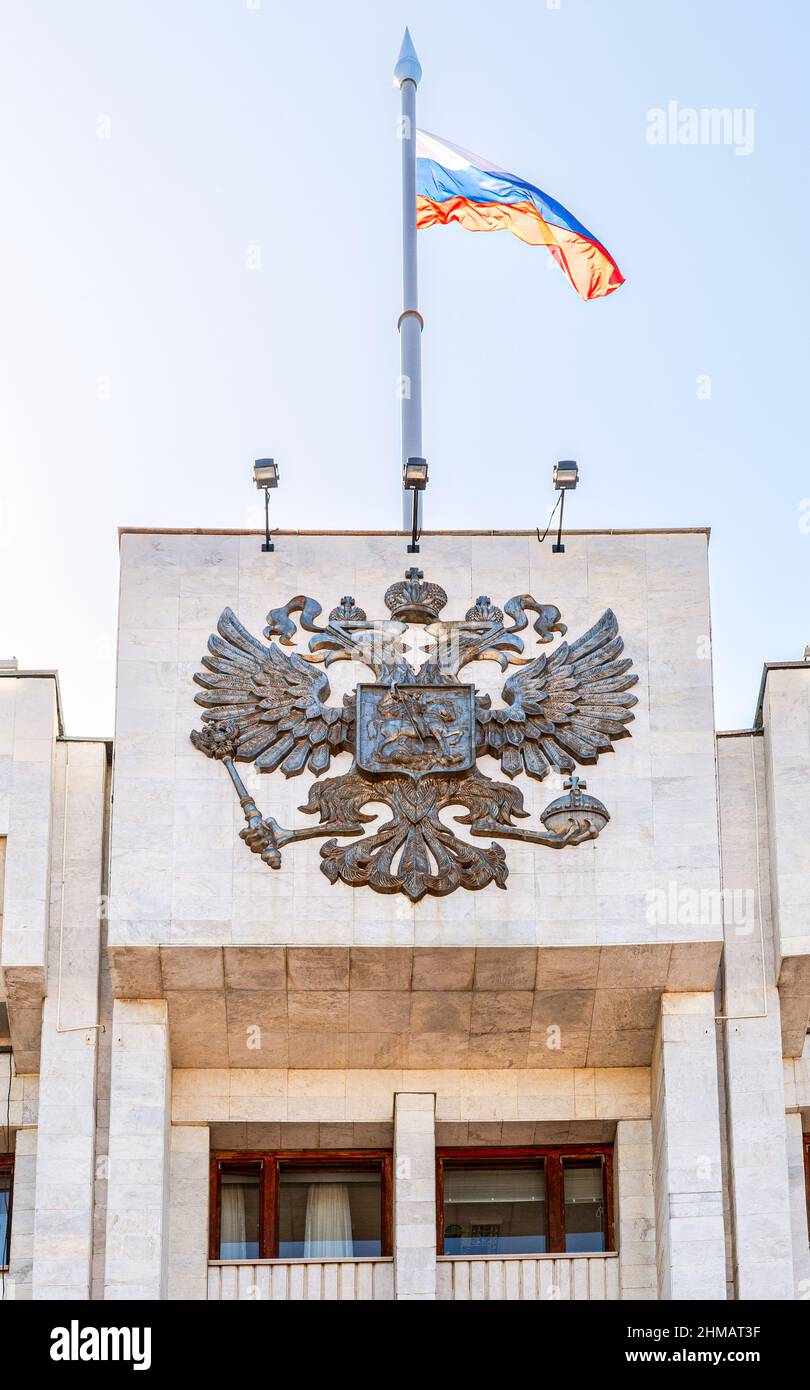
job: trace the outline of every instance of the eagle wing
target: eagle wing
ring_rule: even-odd
[[[236,724],[236,760],[255,763],[260,771],[272,771],[279,767],[288,776],[298,775],[307,767],[318,776],[329,768],[332,755],[354,746],[354,703],[348,699],[341,708],[327,705],[330,689],[327,675],[294,653],[288,656],[274,643],[266,647],[243,626],[229,607],[224,610],[217,624],[217,634],[208,639],[208,654],[201,659],[204,669],[193,677],[202,690],[194,699],[206,709],[202,720],[213,723],[230,720]]]
[[[632,659],[620,657],[624,646],[613,611],[607,610],[593,627],[573,643],[563,642],[550,656],[542,655],[505,681],[502,694],[507,707],[492,710],[477,700],[478,754],[488,753],[500,758],[502,771],[512,779],[524,770],[531,776],[543,780],[550,768],[572,771],[578,763],[595,763],[602,752],[610,749],[614,740],[630,732],[625,727],[634,717],[630,710],[638,701],[629,691],[639,678],[630,671]]]

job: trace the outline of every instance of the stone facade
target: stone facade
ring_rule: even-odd
[[[802,1299],[810,1297],[805,1154],[810,1126],[810,937],[806,904],[810,899],[810,663],[766,666],[753,729],[726,734],[714,729],[706,533],[571,534],[560,558],[526,534],[425,535],[420,558],[426,578],[447,590],[446,618],[461,618],[482,593],[499,605],[520,593],[559,607],[572,641],[611,607],[639,679],[631,732],[582,773],[612,818],[597,840],[559,850],[505,840],[508,884],[418,900],[327,881],[317,839],[288,846],[274,872],[239,839],[245,821],[225,768],[193,748],[188,733],[201,725],[193,676],[226,605],[260,638],[269,610],[308,593],[328,612],[349,592],[371,617],[384,616],[383,593],[409,564],[401,535],[281,535],[271,556],[252,534],[123,533],[115,738],[110,742],[64,736],[55,673],[0,669],[0,1026],[11,1080],[6,1150],[14,1155],[11,1239],[2,1291],[5,1299],[440,1298]],[[391,1253],[377,1259],[210,1261],[209,1171],[212,1153],[297,1153],[384,1152],[391,1155]],[[607,1146],[612,1156],[612,1250],[478,1261],[437,1255],[436,1149],[508,1150],[560,1146]],[[311,773],[289,778],[238,765],[249,794],[283,826],[304,828]],[[360,663],[339,662],[328,669],[333,705],[371,675]],[[517,777],[533,825],[563,784]],[[499,705],[504,677],[495,662],[478,662],[462,674]],[[526,628],[526,657],[546,653]],[[328,774],[347,772],[351,756],[341,753]],[[293,649],[307,651],[300,626]],[[496,762],[481,770],[502,781]]]

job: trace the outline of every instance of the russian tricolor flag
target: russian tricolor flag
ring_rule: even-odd
[[[570,212],[535,186],[458,147],[422,130],[417,132],[416,165],[417,197],[417,229],[456,221],[470,231],[507,230],[530,245],[545,245],[580,296],[587,301],[609,295],[625,281],[610,253]]]

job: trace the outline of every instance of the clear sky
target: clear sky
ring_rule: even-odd
[[[432,466],[426,524],[442,528],[544,524],[553,500],[549,475],[555,458],[577,457],[583,478],[569,510],[572,525],[600,527],[709,526],[718,727],[750,726],[763,660],[799,659],[810,638],[810,484],[807,441],[808,15],[805,0],[550,0],[347,0],[2,0],[0,7],[0,165],[4,210],[0,228],[0,652],[28,667],[59,667],[69,733],[112,732],[118,525],[221,527],[261,526],[261,499],[250,481],[253,457],[274,454],[283,473],[273,518],[281,527],[396,527],[399,523],[398,311],[400,294],[398,97],[391,75],[406,21],[423,63],[419,123],[542,186],[608,245],[628,283],[605,301],[583,303],[544,253],[505,235],[472,235],[452,226],[419,234],[425,380],[425,450]],[[753,113],[753,147],[649,144],[648,111],[728,108]]]

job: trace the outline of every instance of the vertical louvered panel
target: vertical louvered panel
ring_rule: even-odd
[[[540,1300],[547,1301],[560,1297],[558,1278],[556,1268],[557,1262],[545,1260],[535,1262],[538,1267],[540,1290]]]
[[[579,1301],[589,1301],[589,1280],[588,1267],[589,1261],[582,1259],[578,1259],[568,1262],[571,1270],[572,1299]]]
[[[440,1259],[437,1266],[437,1299],[441,1301],[465,1301],[469,1300],[508,1301],[526,1300],[547,1302],[560,1300],[597,1301],[618,1299],[620,1295],[619,1261],[614,1257],[545,1257],[540,1258]]]
[[[589,1289],[588,1297],[593,1301],[601,1301],[605,1299],[605,1261],[601,1259],[587,1260],[588,1267]]]
[[[519,1263],[520,1277],[520,1291],[518,1296],[523,1300],[537,1300],[539,1292],[539,1276],[542,1262],[522,1259]]]
[[[517,1301],[520,1296],[520,1262],[516,1260],[509,1260],[502,1263],[502,1289],[501,1298],[510,1301]]]
[[[454,1297],[454,1268],[452,1263],[447,1261],[440,1261],[437,1267],[437,1301],[452,1301]]]
[[[503,1300],[504,1294],[505,1265],[503,1261],[497,1260],[488,1261],[485,1267],[486,1275],[487,1298],[491,1300]]]
[[[394,1299],[394,1272],[392,1263],[378,1263],[373,1266],[374,1292],[373,1294],[375,1301],[389,1301]]]
[[[363,1262],[355,1265],[356,1277],[356,1298],[363,1301],[370,1301],[373,1297],[373,1265]]]
[[[569,1300],[574,1296],[572,1288],[571,1266],[573,1262],[568,1260],[554,1260],[554,1282],[558,1290],[558,1299],[563,1300]]]

